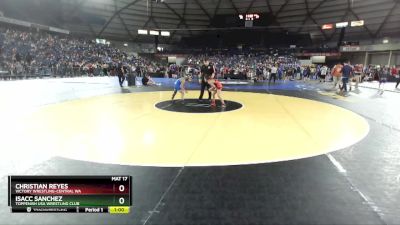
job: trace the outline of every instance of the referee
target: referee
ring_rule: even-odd
[[[125,73],[126,73],[124,69],[124,67],[121,61],[120,60],[117,66],[117,74],[120,86],[121,87],[123,87],[123,83],[125,80]]]
[[[209,91],[208,90],[210,87],[210,86],[207,81],[215,76],[215,69],[213,65],[211,64],[207,58],[206,57],[203,61],[204,64],[202,65],[201,69],[201,73],[199,79],[199,84],[201,85],[201,89],[199,99],[199,101],[202,101],[203,95],[206,88],[207,88],[208,93],[208,100],[211,100],[211,92]]]

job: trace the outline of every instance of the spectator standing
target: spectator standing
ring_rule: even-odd
[[[125,80],[125,75],[124,75],[125,73],[122,62],[120,61],[117,66],[117,69],[116,70],[120,86],[121,87],[123,87],[123,83]]]
[[[398,74],[398,72],[396,66],[393,66],[391,70],[391,75],[394,76]]]
[[[346,95],[348,91],[347,87],[347,83],[348,83],[350,78],[353,74],[353,67],[351,66],[349,61],[347,61],[346,63],[345,61],[342,71],[342,84],[341,93],[344,95]]]
[[[360,82],[361,84],[362,77],[363,65],[359,64],[357,64],[356,66],[355,64],[354,71],[354,78],[356,85],[355,83],[355,87],[357,90]]]
[[[378,92],[381,96],[384,92],[384,88],[385,84],[387,81],[389,77],[390,72],[390,68],[383,67],[385,68],[381,68],[378,73],[379,79],[379,90]]]
[[[307,66],[303,71],[303,73],[304,81],[309,80],[310,80],[311,73],[311,69],[310,66]]]
[[[320,77],[319,81],[321,82],[325,82],[326,77],[328,70],[327,66],[324,65],[324,66],[320,68]]]
[[[332,74],[331,72],[333,79],[333,88],[336,89],[338,88],[338,84],[340,88],[340,85],[342,77],[342,73],[343,65],[339,63],[337,63],[332,69]]]

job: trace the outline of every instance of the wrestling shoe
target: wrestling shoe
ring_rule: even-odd
[[[212,107],[216,107],[216,102],[214,101],[212,101],[210,105]]]

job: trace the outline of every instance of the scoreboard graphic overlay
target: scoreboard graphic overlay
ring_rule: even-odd
[[[11,212],[16,213],[119,213],[117,214],[129,213],[130,206],[132,205],[132,199],[131,176],[8,176],[8,204],[11,208]]]

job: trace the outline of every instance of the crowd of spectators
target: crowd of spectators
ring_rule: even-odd
[[[90,76],[107,75],[116,75],[117,68],[123,66],[126,72],[134,72],[138,77],[147,74],[157,74],[162,76],[175,78],[188,74],[195,76],[199,74],[202,61],[205,57],[215,66],[217,79],[250,79],[256,81],[263,81],[270,78],[272,73],[278,80],[287,79],[308,79],[333,80],[331,73],[331,68],[326,65],[300,65],[299,61],[291,50],[275,49],[252,51],[207,51],[207,56],[200,53],[189,55],[182,65],[172,64],[151,58],[129,56],[119,49],[106,44],[99,44],[92,40],[71,36],[33,30],[29,30],[12,27],[0,27],[0,75],[6,73],[12,76],[24,75],[51,76],[77,76],[86,75]],[[399,70],[395,68],[387,68],[383,66],[372,66],[354,65],[355,72],[362,75],[362,80],[368,81],[377,80],[385,73],[389,74],[398,79]]]
[[[273,67],[277,67],[282,73],[285,71],[295,70],[299,67],[299,63],[297,59],[290,55],[286,55],[270,54],[262,52],[257,53],[239,54],[222,54],[208,55],[207,58],[211,61],[214,66],[216,71],[216,75],[218,78],[229,79],[251,79],[259,81],[267,79],[268,75],[271,71]],[[194,74],[199,71],[199,65],[201,65],[202,58],[207,56],[201,55],[190,55],[187,60],[187,66],[188,64],[187,72]]]
[[[75,76],[86,75],[90,76],[103,75],[116,75],[115,70],[121,62],[128,71],[135,71],[137,75],[141,76],[147,73],[154,74],[164,74],[170,77],[174,77],[184,72],[195,74],[201,65],[200,61],[204,56],[199,54],[189,56],[184,66],[179,66],[175,64],[162,63],[154,59],[129,56],[124,52],[109,45],[95,43],[95,41],[83,38],[34,30],[29,30],[13,27],[4,27],[0,29],[0,72],[15,76],[33,75],[42,76]],[[230,52],[224,53],[211,53],[210,59],[214,64],[217,70],[218,77],[227,78],[247,79],[258,78],[263,79],[260,75],[271,69],[274,65],[286,68],[296,67],[297,63],[295,57],[285,56],[278,56],[276,52],[271,52],[272,54],[261,52],[257,54],[251,53],[243,53],[239,54]]]
[[[55,75],[59,76],[102,75],[114,75],[116,66],[121,63],[131,71],[138,71],[140,75],[148,71],[155,71],[160,70],[163,68],[155,62],[144,58],[129,56],[124,52],[117,48],[107,45],[94,43],[95,41],[82,38],[73,37],[69,35],[61,35],[40,31],[40,32],[7,27],[9,28],[0,28],[0,71],[16,76],[21,75]]]

